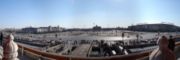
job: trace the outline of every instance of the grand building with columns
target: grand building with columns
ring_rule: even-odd
[[[128,26],[129,31],[130,30],[137,31],[144,31],[157,32],[174,32],[179,31],[180,28],[179,27],[172,24],[138,24],[140,25],[136,25]]]
[[[31,27],[24,28],[23,27],[22,32],[29,33],[38,33],[51,32],[56,32],[63,31],[65,29],[63,28],[58,26],[56,27],[49,26],[47,27],[37,27],[39,28]]]

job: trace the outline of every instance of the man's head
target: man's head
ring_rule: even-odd
[[[5,36],[5,41],[13,41],[14,40],[14,36],[11,34],[9,35],[6,37]]]
[[[171,35],[170,34],[169,39],[173,39],[173,36]]]
[[[167,38],[165,36],[161,36],[163,37],[160,37],[158,41],[159,47],[161,49],[168,48],[168,43],[169,43]]]

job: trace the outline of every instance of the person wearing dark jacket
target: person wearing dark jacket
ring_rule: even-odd
[[[168,42],[169,40],[168,48],[173,51],[174,51],[175,45],[175,39],[174,41],[173,36],[170,36]]]
[[[3,39],[3,33],[1,31],[0,36],[0,45],[2,45]]]

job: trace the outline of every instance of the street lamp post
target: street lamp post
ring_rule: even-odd
[[[136,35],[137,41],[138,44],[139,42],[139,34]]]
[[[123,46],[124,44],[124,39],[125,33],[123,31],[121,37],[122,35]]]

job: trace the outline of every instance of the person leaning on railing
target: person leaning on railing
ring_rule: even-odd
[[[174,40],[172,35],[170,35],[169,37],[169,41],[168,39],[169,43],[168,48],[173,51],[174,51],[175,45],[175,38]]]
[[[171,51],[168,47],[168,43],[169,43],[168,39],[164,36],[163,36],[159,38],[158,41],[159,48],[155,49],[151,54],[150,53],[149,60],[176,60],[175,55],[173,52],[174,51]]]
[[[3,39],[3,33],[1,31],[0,36],[0,45],[2,45]]]

